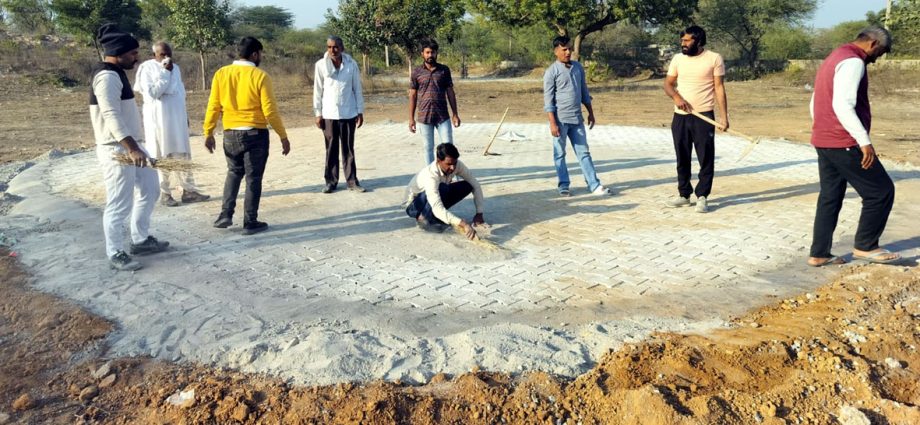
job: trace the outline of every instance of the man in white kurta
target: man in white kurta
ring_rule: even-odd
[[[143,96],[143,116],[145,136],[147,150],[153,158],[171,158],[190,159],[188,120],[186,105],[186,94],[179,66],[171,61],[171,48],[166,42],[159,42],[153,45],[154,58],[146,61],[139,66],[136,76],[136,90]],[[165,172],[159,169],[161,203],[167,206],[178,206],[179,204],[172,196],[171,190],[175,187],[182,187],[182,203],[202,201],[209,199],[208,195],[202,194],[195,184],[191,171],[183,171]],[[172,177],[176,179],[178,186],[174,186],[171,182]]]

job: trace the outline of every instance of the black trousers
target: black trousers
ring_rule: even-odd
[[[714,173],[714,139],[715,127],[693,115],[684,115],[675,113],[672,122],[672,132],[677,162],[678,191],[681,197],[687,198],[694,193],[694,189],[690,181],[691,177],[691,162],[693,149],[695,149],[700,167],[699,178],[695,191],[698,197],[708,197],[712,188]],[[714,113],[710,111],[701,114],[714,119]]]
[[[244,225],[257,220],[262,188],[262,180],[269,152],[269,133],[267,129],[255,129],[251,130],[225,130],[223,144],[228,170],[224,186],[221,216],[232,217],[234,213],[241,182],[244,176],[246,180],[246,191],[244,201]]]
[[[339,178],[339,152],[341,148],[344,176],[349,186],[357,185],[354,145],[354,137],[356,125],[356,118],[334,120],[328,119],[324,120],[324,131],[326,152],[325,183],[337,186]]]
[[[862,199],[862,209],[855,237],[854,247],[859,250],[870,251],[878,248],[880,237],[884,230],[894,201],[895,189],[893,182],[878,159],[869,170],[864,170],[861,166],[863,155],[858,147],[843,149],[817,148],[820,183],[820,193],[818,198],[810,257],[827,258],[831,256],[832,240],[848,183],[853,187]]]
[[[460,181],[449,184],[443,183],[439,184],[438,191],[445,208],[449,209],[470,194],[473,190],[471,184],[465,181]],[[436,224],[447,224],[434,216],[430,203],[428,201],[426,193],[423,192],[417,195],[411,204],[407,207],[406,212],[410,217],[417,218],[421,215],[425,217],[429,223]]]

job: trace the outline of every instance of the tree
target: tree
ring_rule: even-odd
[[[767,60],[782,61],[790,59],[805,59],[810,57],[811,53],[811,35],[805,28],[779,24],[767,32],[762,39],[762,58]]]
[[[334,34],[340,36],[345,42],[349,49],[354,49],[362,54],[362,68],[364,76],[368,74],[368,57],[372,50],[386,43],[385,39],[377,27],[378,0],[341,0],[336,13],[328,8],[326,15],[327,23]]]
[[[462,2],[450,0],[377,0],[378,7],[374,19],[374,27],[378,35],[388,44],[397,46],[404,54],[411,75],[412,59],[417,53],[419,40],[432,37],[438,35],[438,30],[443,28],[449,31],[441,31],[448,41],[453,40],[451,31],[460,27],[456,25],[465,13]]]
[[[838,24],[831,28],[818,31],[811,43],[812,58],[821,59],[825,57],[836,48],[855,39],[859,32],[869,24],[865,21],[846,21]]]
[[[201,76],[201,90],[207,89],[206,68],[206,53],[225,47],[231,42],[230,25],[230,5],[228,0],[167,0],[169,6],[172,11],[170,18],[174,33],[173,39],[177,46],[191,49],[199,53]]]
[[[623,21],[640,22],[655,25],[689,17],[696,6],[698,0],[470,0],[475,10],[494,20],[513,27],[543,22],[560,35],[574,38],[573,59],[578,59],[582,43],[587,36],[603,29],[607,26]]]
[[[706,29],[711,38],[737,46],[741,52],[741,57],[756,74],[758,67],[758,62],[762,53],[762,42],[765,35],[779,24],[785,24],[791,26],[801,25],[816,9],[816,0],[700,0],[697,16],[697,22]]]
[[[171,25],[169,17],[172,13],[167,3],[167,0],[137,0],[142,12],[142,26],[150,31],[152,39],[160,40],[171,37]]]
[[[132,34],[136,37],[143,39],[150,39],[150,32],[141,25],[141,9],[136,0],[52,0],[50,4],[52,12],[56,15],[55,23],[65,31],[81,40],[92,43],[102,58],[100,47],[96,39],[96,33],[99,27],[106,23],[115,23],[120,30]]]
[[[50,7],[47,0],[0,0],[0,7],[4,12],[5,18],[1,21],[6,22],[20,32],[25,33],[33,33],[46,32],[53,29],[52,16]]]
[[[294,21],[294,15],[286,9],[275,6],[245,6],[237,8],[233,11],[230,17],[237,35],[241,36],[246,35],[269,41],[275,40],[280,34],[292,28]]]
[[[891,18],[889,24],[895,42],[893,48],[896,53],[901,54],[911,54],[915,55],[920,54],[920,0],[900,0],[892,6],[891,13]]]

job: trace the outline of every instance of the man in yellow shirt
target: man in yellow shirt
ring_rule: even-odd
[[[232,219],[241,182],[244,176],[247,182],[244,204],[243,234],[249,235],[266,230],[269,224],[257,220],[262,187],[262,180],[268,156],[269,134],[267,127],[269,123],[281,139],[282,155],[287,155],[290,150],[289,141],[274,99],[270,77],[258,68],[264,46],[254,37],[243,37],[238,44],[238,60],[218,70],[214,76],[204,122],[205,147],[213,154],[215,147],[214,133],[218,118],[222,118],[224,131],[223,146],[228,166],[228,172],[224,187],[222,210],[213,227],[226,228],[232,225]]]

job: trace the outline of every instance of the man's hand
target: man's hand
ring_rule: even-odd
[[[147,166],[147,156],[141,149],[139,149],[128,151],[128,155],[133,162],[133,165],[137,167],[142,167],[142,168]]]
[[[456,114],[452,116],[452,122],[455,128],[460,126],[461,124],[461,120],[458,114]]]
[[[409,123],[409,129],[411,133],[415,133],[416,131],[416,122],[414,118],[410,118]]]
[[[593,113],[589,113],[587,118],[588,126],[589,124],[589,129],[593,129],[594,126],[596,122],[595,117]]]
[[[213,154],[216,146],[216,144],[214,136],[213,135],[211,136],[207,136],[205,140],[205,147],[209,152]]]
[[[718,125],[719,130],[723,131],[724,132],[728,131],[729,127],[729,122],[727,118],[728,117],[721,117],[719,121],[719,127]]]
[[[287,138],[283,138],[281,139],[282,151],[282,155],[287,156],[290,151],[290,144],[288,139]]]
[[[678,94],[676,94],[673,98],[675,106],[681,110],[682,110],[689,113],[692,109],[692,108],[689,103],[685,101],[683,97]]]
[[[315,118],[315,123],[316,127],[322,130],[324,130],[325,124],[323,117],[320,115]]]
[[[363,113],[359,113],[357,116],[356,121],[356,127],[359,128],[363,126],[364,120]]]
[[[554,122],[550,122],[550,131],[552,136],[555,137],[559,137],[560,135],[560,130],[558,125]]]
[[[482,213],[476,213],[472,221],[474,226],[480,226],[485,225],[485,223],[484,218]]]
[[[866,170],[870,169],[876,161],[876,153],[873,146],[871,144],[860,147],[863,157],[861,163],[862,168]]]
[[[459,226],[464,233],[467,239],[474,240],[476,237],[476,232],[474,228],[465,221],[461,220],[458,226]]]

